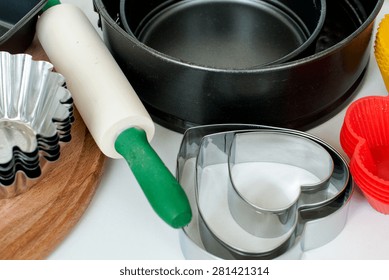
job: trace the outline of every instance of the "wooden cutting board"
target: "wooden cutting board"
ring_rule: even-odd
[[[105,156],[100,152],[76,109],[75,111],[75,121],[71,129],[72,140],[62,147],[60,159],[56,162],[48,163],[45,168],[44,175],[34,182],[34,186],[28,191],[13,198],[0,200],[0,259],[45,259],[67,235],[79,220],[89,204],[94,195],[102,174],[105,160]],[[39,44],[35,39],[30,47],[26,52],[32,55],[35,60],[49,60]]]

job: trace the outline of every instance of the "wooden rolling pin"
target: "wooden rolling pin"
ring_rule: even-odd
[[[183,227],[191,221],[191,209],[185,193],[177,181],[153,149],[149,143],[154,133],[154,124],[132,87],[100,37],[84,13],[76,6],[69,4],[61,4],[57,1],[49,1],[37,23],[37,36],[43,48],[56,69],[60,73],[66,78],[68,88],[72,94],[75,104],[96,143],[105,155],[112,158],[125,158],[143,191],[154,210],[165,222],[175,228]]]

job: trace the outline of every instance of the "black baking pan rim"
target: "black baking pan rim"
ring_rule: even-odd
[[[318,52],[308,56],[295,60],[275,65],[266,65],[260,68],[240,69],[225,69],[208,67],[182,61],[153,49],[145,44],[141,42],[132,35],[131,35],[121,27],[119,13],[115,19],[111,17],[111,16],[105,7],[102,0],[93,0],[94,9],[99,15],[99,16],[104,18],[105,23],[125,37],[131,37],[134,44],[149,51],[154,55],[159,57],[162,60],[164,60],[193,69],[206,70],[212,72],[235,73],[258,73],[282,69],[287,69],[295,67],[300,64],[319,59],[324,58],[332,54],[336,50],[347,44],[354,39],[370,25],[382,7],[384,0],[377,0],[377,4],[371,13],[356,30],[336,44]],[[99,21],[101,23],[101,17]]]
[[[321,111],[314,112],[312,115],[299,118],[300,119],[289,120],[285,122],[274,125],[285,128],[290,128],[303,131],[306,131],[326,122],[343,110],[355,96],[363,83],[368,70],[368,66],[366,66],[361,74],[350,88],[338,99]],[[168,129],[178,132],[182,134],[189,128],[199,126],[204,124],[195,123],[181,119],[157,109],[151,105],[143,102],[144,105],[154,122]],[[260,125],[268,125],[265,123],[260,123]],[[213,123],[208,123],[205,125],[210,125]],[[257,123],[251,123],[257,125]]]

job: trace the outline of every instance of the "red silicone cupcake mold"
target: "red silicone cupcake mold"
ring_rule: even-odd
[[[373,208],[382,213],[389,214],[389,98],[381,96],[369,96],[360,99],[352,103],[347,110],[340,134],[340,142],[343,149],[350,159],[350,170],[355,182],[361,190]]]

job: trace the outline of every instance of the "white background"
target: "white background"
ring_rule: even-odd
[[[88,259],[139,260],[162,259],[168,260],[183,259],[178,238],[178,231],[169,227],[156,216],[148,204],[125,161],[108,159],[100,185],[92,202],[80,221],[69,235],[49,257],[49,259]],[[303,259],[389,259],[389,216],[381,214],[372,209],[358,189],[354,194],[351,202],[347,224],[344,229],[338,237],[324,246],[304,253]],[[182,137],[180,134],[156,125],[156,134],[151,144],[171,171],[175,174],[176,157]],[[388,95],[375,60],[373,51],[371,57],[365,77],[355,99],[368,95]],[[339,133],[345,111],[345,109],[332,119],[308,132],[320,137],[339,151],[343,153],[339,143]],[[93,10],[93,0],[62,0],[63,3],[72,3],[80,7],[87,15],[96,28],[98,16]],[[376,20],[376,26],[385,13],[389,13],[389,3],[385,1],[384,6]]]

